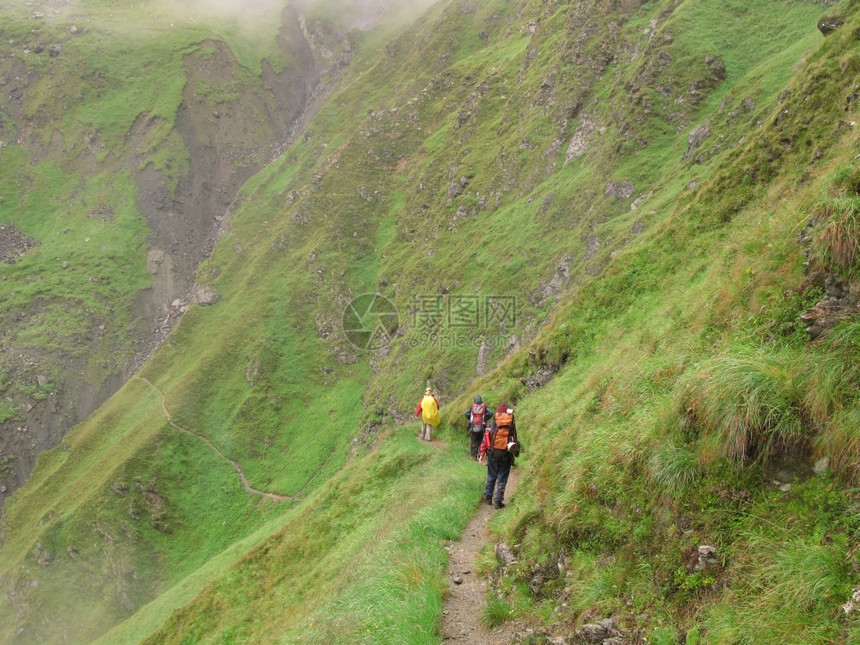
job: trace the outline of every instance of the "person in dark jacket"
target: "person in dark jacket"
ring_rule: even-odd
[[[473,404],[463,413],[467,420],[467,426],[470,437],[470,457],[477,460],[480,446],[487,426],[487,422],[494,414],[483,401],[481,395],[476,395],[473,400]]]
[[[482,463],[486,455],[488,472],[483,499],[486,503],[491,504],[498,509],[505,507],[504,498],[505,489],[514,457],[510,446],[518,444],[516,425],[513,410],[507,404],[503,403],[496,408],[493,420],[485,431],[483,441],[480,447],[479,463]]]

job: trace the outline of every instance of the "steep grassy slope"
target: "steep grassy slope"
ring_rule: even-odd
[[[857,332],[853,319],[812,345],[797,318],[837,283],[856,294],[858,14],[848,2],[832,10],[846,22],[825,40],[815,26],[824,8],[805,2],[671,2],[589,2],[561,5],[523,2],[441,3],[377,56],[364,50],[355,63],[356,80],[328,101],[303,138],[246,184],[230,229],[196,276],[222,296],[217,306],[190,309],[167,343],[116,396],[70,435],[65,447],[44,454],[30,483],[6,504],[1,573],[7,593],[0,613],[4,642],[229,642],[438,642],[445,556],[443,544],[465,526],[479,494],[483,472],[466,458],[460,416],[474,392],[516,404],[526,446],[520,495],[493,523],[501,538],[518,546],[518,563],[495,577],[489,622],[515,617],[533,626],[533,640],[572,633],[584,623],[612,615],[632,642],[850,642],[859,636],[855,614],[840,609],[858,583],[856,498]],[[361,329],[393,335],[378,346],[350,332],[349,304],[361,294],[374,294],[395,306],[399,325]],[[446,403],[443,446],[417,444],[406,422],[426,381]],[[716,560],[696,569],[699,545],[715,546]],[[819,457],[830,457],[830,467],[811,477]],[[482,571],[496,568],[489,550]]]
[[[273,5],[259,6],[256,21],[239,21],[231,13],[205,17],[190,5],[179,13],[170,2],[117,5],[113,14],[100,4],[76,3],[49,4],[6,2],[3,7],[0,118],[0,151],[4,171],[0,180],[0,233],[3,355],[0,359],[3,392],[2,487],[0,501],[27,478],[38,452],[58,444],[63,434],[117,389],[164,338],[191,299],[195,268],[210,249],[240,185],[273,156],[290,126],[303,111],[319,74],[296,19]]]

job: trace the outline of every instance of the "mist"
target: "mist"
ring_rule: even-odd
[[[342,28],[368,30],[382,23],[396,22],[415,18],[439,0],[189,0],[185,2],[170,2],[173,12],[206,20],[207,17],[232,19],[238,22],[257,22],[276,17],[285,6],[292,5],[301,13],[308,15],[320,15],[339,22]]]

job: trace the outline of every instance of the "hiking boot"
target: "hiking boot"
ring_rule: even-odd
[[[493,503],[494,508],[498,509],[505,508],[506,504],[502,501],[498,500]]]
[[[492,500],[491,496],[487,495],[485,495],[483,496],[483,500],[486,504],[490,505],[493,503]]]

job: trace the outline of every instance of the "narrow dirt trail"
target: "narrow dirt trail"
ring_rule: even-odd
[[[160,389],[147,379],[139,375],[134,377],[139,379],[148,385],[158,393],[161,399],[161,404],[166,420],[172,427],[181,432],[194,437],[203,442],[223,460],[231,465],[237,473],[246,492],[277,501],[294,501],[295,497],[272,492],[262,491],[252,487],[241,467],[237,462],[229,458],[225,455],[206,437],[184,428],[173,421],[166,405],[166,399],[163,393]]]
[[[505,509],[498,510],[482,502],[470,523],[463,532],[461,539],[448,547],[450,558],[448,570],[448,578],[450,593],[444,604],[442,627],[443,642],[464,645],[507,645],[513,641],[513,626],[507,623],[494,630],[487,629],[480,622],[486,604],[488,581],[479,577],[475,571],[476,558],[479,552],[491,539],[488,523],[493,513],[505,513]],[[507,502],[516,494],[521,469],[515,467],[511,472],[506,489],[505,497]],[[475,490],[476,499],[481,496],[482,490]]]

